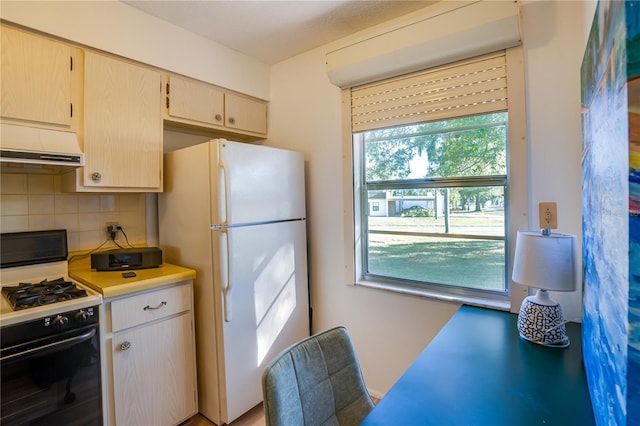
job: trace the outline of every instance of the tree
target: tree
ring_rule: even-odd
[[[410,164],[411,160],[424,152],[425,146],[425,142],[418,137],[410,136],[415,133],[415,128],[420,126],[403,126],[372,131],[365,133],[366,179],[370,181],[404,179],[411,173]]]
[[[367,132],[365,136],[366,174],[366,181],[403,180],[411,173],[410,162],[422,154],[426,154],[427,162],[427,172],[425,177],[440,178],[500,175],[506,174],[506,113],[494,113],[398,127]],[[485,202],[498,196],[494,190],[483,187],[469,187],[464,189],[452,189],[451,200],[459,199],[463,206],[469,200],[474,202],[476,211],[479,211]]]
[[[502,125],[497,126],[490,123],[484,123],[478,119],[486,116],[475,116],[444,122],[452,129],[445,132],[436,134],[430,136],[429,151],[429,172],[432,177],[482,176],[502,174],[506,174],[506,126]],[[475,127],[490,124],[490,127]]]

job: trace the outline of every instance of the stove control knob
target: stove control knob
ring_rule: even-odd
[[[76,313],[75,318],[76,321],[80,323],[86,323],[89,319],[89,314],[84,310],[80,310],[80,311]]]
[[[67,317],[65,316],[58,315],[54,318],[53,323],[54,327],[58,330],[60,330],[64,329],[67,325],[69,321]]]

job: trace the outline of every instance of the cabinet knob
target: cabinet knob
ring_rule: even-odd
[[[131,345],[132,344],[128,341],[124,341],[126,342],[121,343],[120,348],[121,351],[125,351],[129,349],[130,349]]]
[[[219,122],[222,121],[222,115],[220,114],[216,114],[214,118],[215,118],[215,120]]]
[[[230,117],[228,121],[229,121],[230,124],[235,124],[235,119],[232,117]]]
[[[95,172],[91,174],[91,178],[93,182],[100,182],[101,178],[101,174],[97,172]]]

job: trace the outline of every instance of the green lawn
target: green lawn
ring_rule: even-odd
[[[451,214],[449,220],[449,233],[470,233],[478,235],[485,235],[504,236],[504,214],[502,210],[491,210],[479,212],[456,212]],[[439,216],[437,219],[433,217],[401,217],[369,216],[369,229],[374,230],[420,231],[425,232],[445,232],[445,220],[443,216]]]
[[[504,241],[429,237],[369,233],[369,248],[368,269],[371,274],[397,277],[411,280],[450,284],[473,288],[493,290],[504,290],[505,275],[504,254]],[[452,219],[450,223],[456,223],[450,229],[451,233],[504,236],[504,226],[502,222],[502,214],[480,212],[476,214],[464,213]],[[444,220],[431,218],[369,217],[369,231],[375,230],[425,232],[444,232]]]

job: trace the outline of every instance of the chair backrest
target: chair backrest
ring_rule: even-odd
[[[371,410],[374,404],[365,386],[357,357],[345,327],[336,327],[304,339],[281,353],[265,370],[262,376],[263,398],[266,426],[358,425]]]

